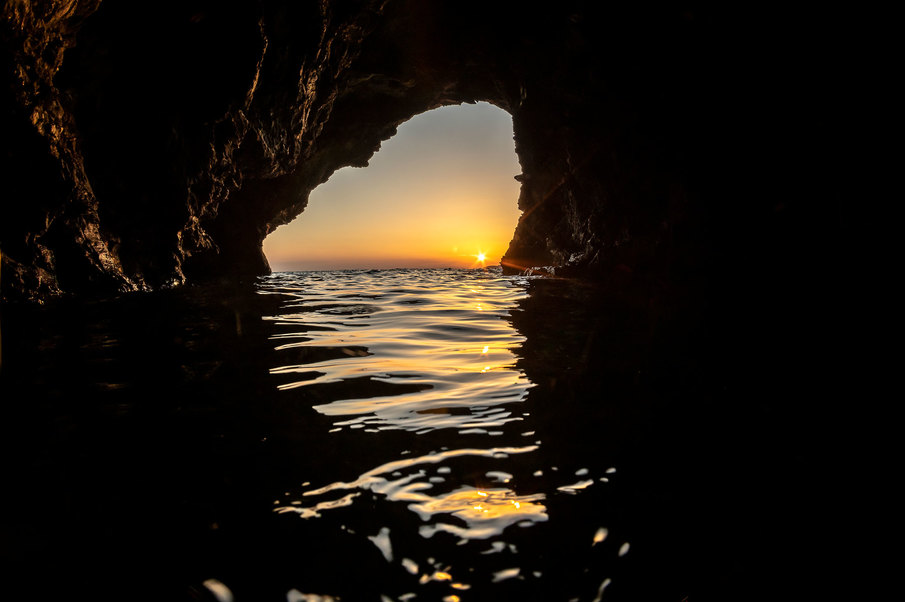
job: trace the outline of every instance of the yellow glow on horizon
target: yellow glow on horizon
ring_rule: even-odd
[[[441,108],[416,117],[401,126],[396,136],[384,143],[367,168],[343,168],[310,194],[308,206],[298,220],[279,228],[264,241],[264,251],[274,270],[433,267],[475,268],[499,264],[512,237],[520,213],[517,206],[520,185],[513,177],[521,171],[514,150],[511,117],[500,109],[484,103]]]

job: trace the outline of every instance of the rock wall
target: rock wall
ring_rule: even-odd
[[[523,213],[503,263],[510,272],[546,265],[561,273],[648,274],[661,279],[694,267],[706,249],[711,205],[700,185],[713,174],[714,136],[719,130],[720,49],[713,45],[727,36],[709,13],[691,8],[624,7],[572,0],[549,3],[393,0],[251,0],[228,4],[207,0],[11,0],[3,7],[3,212],[0,227],[4,298],[41,299],[64,292],[95,294],[166,287],[213,277],[262,274],[269,269],[260,247],[265,236],[304,211],[309,192],[342,166],[361,166],[410,117],[439,106],[484,100],[511,112],[522,173],[519,206]]]

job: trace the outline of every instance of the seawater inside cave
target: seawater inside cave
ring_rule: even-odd
[[[61,591],[90,591],[95,600],[195,600],[226,592],[236,600],[674,599],[734,588],[738,571],[766,557],[762,542],[791,537],[779,512],[795,511],[794,501],[778,508],[766,502],[797,489],[778,469],[752,486],[751,475],[785,461],[781,439],[758,445],[776,426],[753,414],[742,393],[727,394],[711,338],[698,330],[694,346],[662,329],[651,307],[588,282],[502,275],[499,269],[401,269],[279,273],[246,285],[204,285],[101,301],[72,300],[47,306],[4,306],[0,384],[5,413],[1,436],[7,490],[0,515],[9,587],[48,599]],[[769,562],[782,567],[784,550],[770,550]]]

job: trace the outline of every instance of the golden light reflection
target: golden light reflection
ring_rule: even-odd
[[[338,427],[358,428],[359,424],[381,426],[389,423],[397,427],[417,431],[427,428],[489,428],[522,419],[512,413],[489,412],[483,413],[473,411],[474,407],[498,406],[525,400],[525,391],[532,386],[516,366],[516,357],[511,350],[522,340],[501,327],[499,335],[482,333],[479,340],[467,341],[447,336],[430,341],[430,345],[412,344],[405,334],[379,323],[373,329],[361,328],[355,332],[355,349],[368,350],[352,354],[343,350],[349,349],[349,340],[328,330],[304,333],[306,340],[287,344],[280,347],[323,350],[326,360],[271,368],[272,375],[300,375],[295,379],[277,386],[282,391],[367,376],[384,383],[411,388],[403,395],[350,397],[313,406],[322,415],[348,418],[334,424]],[[334,314],[316,315],[312,312],[304,314],[307,325],[326,326],[336,319]],[[476,320],[452,317],[441,328],[471,329]],[[506,322],[494,320],[497,302],[481,303],[492,327]],[[425,319],[411,319],[417,327],[433,328],[434,315],[426,313]],[[452,310],[477,312],[460,298],[449,304]],[[453,393],[444,375],[457,374],[456,388]],[[465,379],[466,372],[481,378]],[[333,359],[328,353],[340,356]]]
[[[453,581],[453,576],[448,572],[444,570],[437,570],[430,574],[422,574],[419,580],[419,584],[423,585],[432,581],[437,582],[447,582],[452,589],[463,591],[471,589],[471,585],[465,583]],[[460,601],[459,597],[453,594],[443,598],[444,601],[448,600],[453,601]]]
[[[592,541],[592,545],[596,545],[599,543],[603,542],[606,538],[608,534],[608,529],[601,527],[596,531]]]
[[[281,378],[277,386],[281,392],[345,381],[359,383],[344,398],[313,406],[322,415],[337,417],[336,428],[400,428],[416,432],[444,428],[467,429],[495,429],[523,418],[519,413],[484,410],[526,400],[526,391],[533,386],[518,365],[514,350],[525,340],[503,316],[516,300],[526,295],[523,289],[474,270],[463,282],[458,276],[446,280],[412,281],[412,276],[401,273],[382,276],[390,292],[378,299],[357,299],[366,275],[350,274],[331,282],[330,294],[337,298],[328,304],[317,291],[319,279],[315,274],[295,276],[315,290],[293,293],[296,301],[286,313],[268,318],[288,330],[272,337],[278,351],[297,350],[302,361],[269,368],[270,374]],[[357,329],[337,333],[336,321],[355,318]],[[376,381],[387,392],[372,396],[370,384]],[[421,303],[425,299],[433,299],[437,303]],[[425,333],[413,338],[412,332]],[[398,283],[398,289],[388,283]]]
[[[443,531],[467,538],[484,539],[500,533],[507,527],[524,521],[533,522],[547,521],[546,508],[541,502],[544,498],[543,494],[520,496],[513,491],[505,488],[483,490],[467,488],[454,491],[444,496],[435,497],[420,504],[411,505],[411,509],[420,514],[423,518],[438,514],[449,514],[465,522],[467,527],[443,523],[438,521],[433,525],[425,525],[420,531],[423,536],[428,537],[439,531]]]

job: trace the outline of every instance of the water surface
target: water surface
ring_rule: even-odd
[[[3,307],[2,442],[7,492],[0,517],[3,564],[36,600],[89,593],[96,600],[195,600],[228,593],[236,600],[497,600],[679,599],[709,591],[725,592],[744,563],[734,551],[762,515],[734,511],[736,498],[755,495],[762,487],[749,489],[752,460],[740,465],[728,451],[747,445],[739,412],[713,403],[710,366],[700,358],[707,338],[689,335],[651,299],[616,294],[587,283],[502,276],[498,270],[388,270],[280,273],[249,284],[211,285],[103,301],[65,301],[47,308]]]
[[[261,282],[261,293],[281,297],[280,312],[264,318],[273,325],[277,364],[268,371],[286,402],[300,404],[324,418],[322,436],[333,440],[325,446],[362,450],[358,456],[342,458],[329,478],[311,477],[274,499],[275,511],[310,521],[338,521],[338,528],[372,543],[383,558],[382,579],[397,574],[384,594],[393,599],[450,597],[479,598],[514,590],[544,579],[546,550],[535,540],[537,528],[550,520],[548,506],[554,498],[560,503],[593,487],[604,489],[617,469],[599,465],[595,457],[557,467],[540,451],[544,444],[528,395],[534,385],[517,363],[524,338],[510,320],[527,294],[527,279],[504,277],[496,270],[390,270],[386,271],[279,274]],[[583,525],[585,562],[603,545],[609,531],[600,523]],[[607,578],[602,565],[595,571],[601,587]]]

